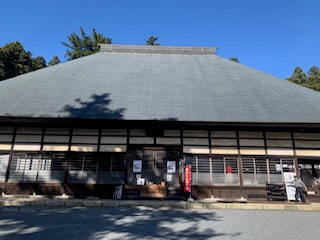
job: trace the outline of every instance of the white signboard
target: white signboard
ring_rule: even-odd
[[[141,173],[142,169],[142,160],[134,160],[133,163],[133,173]]]
[[[176,171],[176,162],[174,161],[167,161],[167,173],[175,173]]]
[[[276,171],[281,172],[282,171],[282,167],[281,164],[276,164],[275,167],[276,167]]]
[[[296,191],[295,187],[292,186],[293,180],[294,182],[294,176],[297,175],[293,172],[284,172],[283,174],[286,187],[287,199],[290,200],[295,200],[295,195]]]
[[[167,182],[171,182],[172,180],[172,174],[167,174]]]
[[[138,178],[137,181],[137,185],[145,185],[145,179],[143,178]]]

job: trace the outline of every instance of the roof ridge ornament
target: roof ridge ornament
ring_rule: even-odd
[[[101,53],[102,52],[114,52],[135,53],[148,53],[169,54],[188,54],[209,55],[216,55],[216,52],[217,48],[215,47],[204,47],[182,46],[164,46],[156,45],[158,46],[152,45],[133,45],[111,44],[99,44]]]

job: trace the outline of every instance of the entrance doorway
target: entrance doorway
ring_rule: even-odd
[[[137,150],[130,151],[130,155],[128,160],[127,179],[127,183],[131,185],[143,185],[162,184],[168,186],[179,185],[179,167],[178,165],[180,157],[180,151],[176,150],[158,149],[139,149]]]

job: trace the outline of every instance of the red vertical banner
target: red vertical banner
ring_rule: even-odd
[[[191,191],[191,167],[190,165],[186,165],[185,168],[185,177],[184,188],[184,192],[186,192],[190,193]]]

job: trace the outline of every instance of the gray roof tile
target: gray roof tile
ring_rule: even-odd
[[[63,118],[97,118],[135,120],[155,120],[174,119],[180,121],[223,122],[245,122],[304,123],[319,123],[320,109],[320,93],[278,78],[243,65],[208,53],[205,49],[201,52],[198,48],[192,54],[192,48],[186,49],[190,52],[180,52],[182,47],[170,54],[167,47],[165,52],[146,52],[151,46],[141,46],[142,51],[131,51],[130,46],[126,46],[130,51],[116,51],[116,47],[110,52],[100,52],[83,58],[60,64],[0,82],[0,116],[17,116]]]

